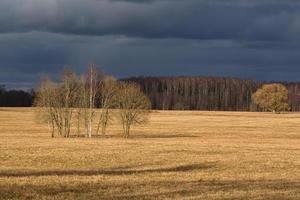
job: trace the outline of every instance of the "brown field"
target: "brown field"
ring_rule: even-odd
[[[120,126],[114,125],[109,130],[109,136],[105,138],[73,138],[67,139],[50,137],[46,126],[36,123],[34,109],[14,109],[6,108],[0,110],[0,199],[300,199],[300,114],[243,113],[233,112],[152,112],[150,124],[133,130],[131,139],[125,140],[119,136],[121,131]]]

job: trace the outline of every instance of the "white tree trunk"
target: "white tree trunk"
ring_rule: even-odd
[[[92,120],[93,104],[93,69],[91,66],[90,71],[90,94],[89,99],[90,97],[89,102],[89,116],[88,116],[89,118],[88,121],[89,119],[88,124],[88,136],[91,137],[92,137]]]

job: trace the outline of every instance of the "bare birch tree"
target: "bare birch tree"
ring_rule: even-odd
[[[48,77],[44,77],[41,82],[37,92],[34,104],[39,110],[38,114],[38,118],[43,120],[47,123],[49,130],[51,133],[51,137],[54,137],[55,133],[55,128],[57,120],[56,114],[54,109],[52,100],[53,101],[55,93],[55,85]]]
[[[140,88],[137,84],[131,83],[122,82],[121,84],[120,82],[120,88],[118,91],[117,98],[118,106],[119,118],[122,124],[123,130],[123,136],[124,138],[128,138],[130,136],[130,132],[132,125],[135,125],[147,123],[149,118],[150,109],[151,107],[150,102],[147,96],[142,92]]]
[[[55,134],[55,130],[57,131],[58,136],[63,136],[64,126],[64,120],[63,113],[64,115],[63,106],[64,108],[62,97],[62,91],[59,84],[55,83],[46,77],[41,83],[39,88],[37,92],[37,96],[35,100],[35,105],[39,108],[40,114],[39,112],[39,116],[43,116],[43,118],[47,119],[47,123],[50,128],[50,124],[51,126],[51,135],[53,138]]]
[[[70,135],[71,126],[73,115],[75,111],[77,104],[78,98],[80,94],[78,93],[80,88],[78,79],[75,74],[75,73],[70,70],[71,69],[66,68],[63,73],[62,78],[61,94],[63,95],[63,117],[64,137],[69,137]]]
[[[35,100],[35,105],[40,108],[40,114],[44,116],[47,120],[48,126],[51,126],[51,135],[53,138],[56,130],[58,135],[64,137],[70,137],[70,133],[71,129],[73,114],[76,108],[77,104],[78,91],[79,83],[77,78],[75,74],[69,69],[65,69],[61,77],[61,82],[56,83],[47,78],[44,79],[41,83],[37,93],[37,97]]]
[[[101,133],[103,137],[106,133],[106,131],[107,127],[112,120],[113,115],[112,114],[111,109],[116,107],[117,105],[116,106],[117,101],[116,100],[119,87],[118,81],[115,78],[111,77],[106,77],[103,81],[100,86],[100,99],[99,97],[101,110],[100,112],[99,119],[97,127],[97,135],[98,135],[100,127],[101,127]]]
[[[85,96],[85,112],[84,110],[85,116],[86,136],[88,137],[92,137],[92,126],[95,115],[95,110],[94,112],[96,101],[99,95],[99,89],[103,76],[102,72],[93,64],[90,64],[88,68],[88,72],[86,78],[85,90],[83,95]]]
[[[85,79],[83,75],[78,79],[77,102],[76,100],[76,132],[78,137],[80,136],[81,130],[81,126],[82,122],[84,119],[84,112],[86,104],[85,101],[86,101],[85,86]]]

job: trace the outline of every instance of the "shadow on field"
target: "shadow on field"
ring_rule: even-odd
[[[173,138],[193,138],[200,137],[196,135],[178,134],[174,134],[166,135],[156,134],[158,135],[153,134],[149,135],[145,134],[137,134],[129,137],[128,139],[142,139],[140,138],[149,139],[156,139]],[[101,135],[93,136],[93,138],[106,139],[110,139],[114,138],[121,139],[119,138],[123,139],[122,135],[121,134],[119,135],[107,135],[103,136]],[[83,135],[78,135],[80,136],[75,135],[71,135],[70,138],[87,138]]]
[[[140,134],[142,135],[136,135],[131,137],[134,138],[141,138],[150,139],[154,139],[158,138],[156,139],[171,138],[193,138],[200,137],[195,135],[178,134],[162,135],[154,135],[156,134],[146,135],[146,134],[144,135]]]
[[[131,199],[162,199],[169,198],[173,199],[195,197],[203,199],[209,199],[209,197],[216,199],[299,199],[300,195],[299,189],[300,185],[300,181],[278,180],[209,180],[187,181],[154,181],[151,179],[147,181],[132,182],[129,179],[125,180],[121,180],[113,183],[104,181],[84,183],[79,181],[71,184],[58,184],[34,185],[30,183],[24,184],[0,185],[0,194],[3,199],[38,199],[42,197],[51,197],[51,199],[100,199],[112,199],[116,200]]]
[[[66,176],[70,175],[77,176],[85,176],[106,175],[127,175],[136,174],[151,173],[172,172],[186,172],[198,170],[204,170],[212,168],[215,166],[213,163],[206,163],[204,164],[195,164],[178,166],[174,167],[164,168],[144,169],[138,170],[132,170],[128,169],[122,170],[118,169],[110,170],[54,170],[32,171],[0,171],[0,177],[17,177],[38,176]]]

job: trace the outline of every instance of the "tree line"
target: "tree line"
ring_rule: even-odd
[[[34,104],[38,109],[38,118],[47,124],[52,137],[58,136],[67,138],[71,136],[82,136],[91,137],[100,135],[105,136],[107,127],[111,124],[112,120],[116,120],[122,125],[123,131],[123,137],[128,138],[130,134],[131,127],[136,124],[141,124],[148,121],[150,109],[150,103],[147,97],[141,90],[138,84],[119,81],[112,77],[104,75],[95,65],[90,65],[86,74],[78,75],[66,67],[58,81],[54,81],[44,76],[37,90]]]
[[[145,94],[149,97],[152,108],[158,110],[191,110],[234,111],[260,111],[261,109],[252,102],[252,94],[267,82],[248,80],[244,80],[233,78],[211,77],[133,77],[135,78],[124,79],[124,81],[137,83]],[[25,107],[33,105],[34,92],[16,91],[17,90],[9,91],[5,90],[4,87],[0,87],[0,106],[19,107]],[[300,111],[300,83],[296,82],[283,82],[282,84],[286,86],[288,90],[288,98],[289,106],[291,111]]]
[[[31,107],[34,99],[34,91],[32,90],[28,92],[27,91],[19,90],[7,90],[4,85],[0,85],[0,107]]]
[[[140,85],[143,91],[150,99],[153,109],[162,110],[198,110],[221,111],[261,111],[261,108],[252,101],[252,95],[267,82],[248,80],[243,80],[235,78],[209,77],[134,77],[125,80],[130,82],[134,82]],[[300,100],[299,96],[300,92],[300,83],[281,83],[288,88],[288,102],[291,111],[300,111]]]

